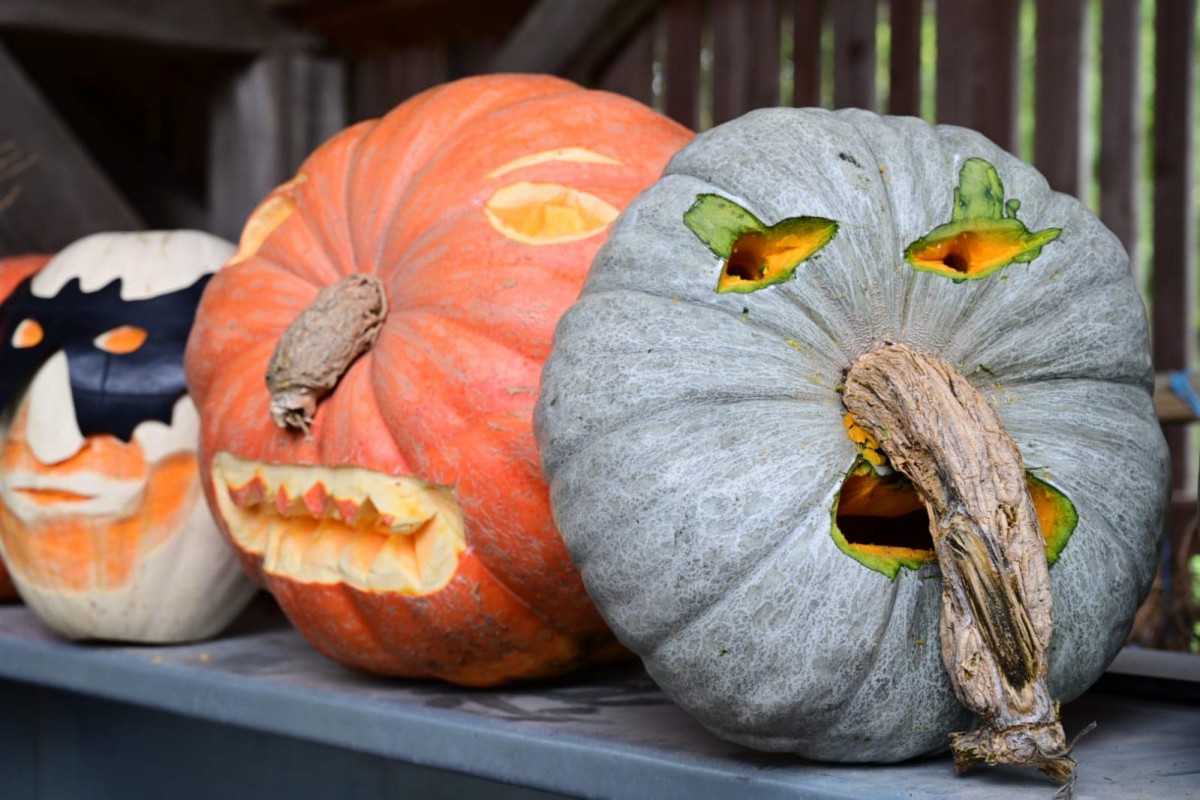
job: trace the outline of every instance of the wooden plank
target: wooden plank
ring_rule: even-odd
[[[1140,101],[1141,21],[1141,4],[1124,0],[1104,0],[1102,9],[1100,102],[1101,123],[1099,173],[1100,189],[1100,217],[1120,239],[1128,252],[1135,270],[1140,261],[1138,254],[1139,184],[1142,160],[1142,105]]]
[[[188,48],[219,52],[253,53],[274,45],[288,43],[298,46],[310,41],[270,15],[256,0],[77,0],[0,0],[0,30],[32,31],[142,42],[162,46]]]
[[[32,251],[54,252],[86,234],[107,230],[134,230],[146,227],[141,218],[72,132],[60,119],[7,50],[0,43],[0,97],[4,98],[0,124],[0,256]]]
[[[1192,188],[1195,148],[1193,125],[1195,108],[1196,0],[1159,0],[1156,7],[1154,170],[1154,265],[1152,299],[1152,325],[1153,359],[1157,368],[1167,370],[1191,368],[1195,357],[1194,331],[1196,251],[1196,222]],[[1171,446],[1176,487],[1192,486],[1195,466],[1185,430],[1168,430],[1168,441]]]
[[[421,45],[412,45],[386,53],[360,57],[353,62],[350,107],[351,121],[374,118],[384,115],[405,100],[422,91],[446,80],[449,67],[448,49],[439,42]]]
[[[1056,190],[1082,198],[1085,190],[1085,152],[1083,136],[1083,90],[1085,15],[1086,0],[1037,0],[1036,73],[1039,77],[1035,93],[1034,163]]]
[[[286,53],[271,52],[238,71],[218,93],[214,100],[210,142],[209,195],[212,232],[236,242],[247,217],[270,190],[290,177],[291,159],[290,124],[285,105],[288,89],[288,66]]]
[[[713,38],[713,123],[719,124],[757,108],[777,106],[780,100],[781,20],[779,0],[711,0],[711,15]]]
[[[794,50],[793,55],[793,84],[794,88],[793,105],[797,107],[815,107],[821,105],[822,51],[822,34],[827,13],[825,0],[793,0],[792,9]]]
[[[510,36],[491,64],[491,72],[524,72],[587,75],[600,66],[655,9],[655,0],[539,0],[530,10]]]
[[[877,0],[842,0],[834,4],[832,17],[834,37],[834,106],[839,107],[856,107],[874,110],[876,106],[876,42]]]
[[[263,0],[268,7],[295,25],[317,33],[342,51],[358,53],[375,52],[422,43],[480,38],[498,38],[508,35],[534,4],[534,0]],[[476,68],[471,75],[484,71]]]
[[[1016,152],[1018,140],[1018,108],[1019,86],[1018,55],[1018,28],[1020,0],[939,0],[936,8],[938,51],[936,90],[937,120],[941,123],[960,125],[980,131],[1006,150]]]
[[[1164,371],[1156,373],[1154,388],[1154,408],[1159,421],[1166,424],[1190,423],[1200,421],[1197,409],[1185,396],[1186,388],[1182,387],[1177,388],[1172,385],[1173,373]],[[1200,398],[1200,373],[1187,373],[1186,384]]]
[[[889,66],[890,83],[888,97],[888,113],[893,114],[919,116],[921,109],[921,38],[924,15],[924,0],[890,0],[889,12],[891,35]]]
[[[346,65],[343,59],[298,52],[287,57],[290,106],[288,110],[289,133],[287,138],[289,149],[285,165],[285,173],[292,174],[315,148],[347,126],[348,116],[346,81]]]
[[[662,23],[665,29],[664,86],[664,111],[670,117],[691,129],[698,129],[700,124],[700,83],[702,20],[700,0],[665,0],[662,7]]]
[[[654,46],[656,25],[653,17],[638,29],[597,77],[596,87],[625,95],[652,107],[654,101],[653,81],[654,75]]]

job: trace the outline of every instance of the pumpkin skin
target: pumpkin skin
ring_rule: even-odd
[[[208,286],[186,354],[188,382],[202,412],[202,458],[210,502],[248,569],[272,592],[296,627],[317,649],[346,665],[387,675],[438,678],[474,686],[560,673],[589,661],[625,657],[589,601],[553,525],[531,430],[532,409],[555,322],[576,295],[611,218],[654,178],[691,133],[637,103],[550,77],[501,75],[466,79],[422,93],[382,118],[355,125],[313,152],[294,180],[272,192],[247,223],[239,253]],[[309,436],[273,425],[264,373],[283,332],[323,288],[356,273],[382,280],[388,311],[376,344],[352,364],[317,410]],[[367,523],[357,521],[368,504],[376,510]]]
[[[185,393],[170,401],[171,419],[140,418],[127,441],[111,433],[83,433],[69,382],[68,354],[59,348],[37,369],[27,387],[15,393],[6,414],[5,438],[0,447],[0,547],[21,597],[45,624],[68,638],[164,643],[201,639],[219,632],[242,608],[255,590],[213,522],[201,492],[196,455],[199,427],[197,411]],[[234,249],[229,243],[199,231],[96,234],[79,240],[51,259],[31,281],[34,297],[53,298],[79,282],[78,307],[86,317],[88,304],[100,302],[100,290],[119,278],[122,304],[160,297],[191,286],[217,268]],[[146,342],[147,330],[133,327],[101,333],[93,344],[106,372]],[[24,322],[7,335],[20,337]]]
[[[1079,518],[1050,571],[1055,620],[1048,660],[1052,696],[1068,702],[1096,680],[1125,641],[1133,616],[1152,579],[1170,494],[1167,455],[1152,406],[1146,318],[1124,251],[1114,236],[1075,199],[1052,191],[1040,175],[973,131],[856,111],[775,109],[756,112],[700,135],[674,158],[663,176],[623,213],[593,267],[579,301],[563,316],[544,374],[535,425],[557,523],[592,595],[621,641],[637,653],[666,693],[718,736],[758,748],[838,761],[896,761],[946,747],[948,732],[969,728],[972,716],[957,701],[939,654],[940,583],[935,565],[898,569],[894,578],[846,556],[830,531],[839,492],[865,451],[849,438],[839,390],[854,359],[892,342],[905,344],[955,366],[992,404],[1032,474],[1069,498]],[[802,216],[833,220],[837,235],[797,267],[791,279],[746,294],[713,292],[723,262],[683,221],[704,194],[731,200],[766,226]],[[921,269],[905,259],[909,245],[948,230],[971,158],[991,164],[1029,229],[1012,232],[1020,259],[979,279]]]
[[[18,284],[43,266],[52,256],[41,254],[28,254],[0,259],[0,303],[7,297]],[[19,600],[19,594],[1,558],[0,560],[0,602]]]

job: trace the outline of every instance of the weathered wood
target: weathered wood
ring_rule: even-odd
[[[261,0],[273,11],[296,26],[315,32],[342,51],[355,53],[376,52],[428,42],[498,38],[509,34],[534,4],[534,0]],[[476,68],[471,74],[487,71]]]
[[[779,0],[712,0],[710,8],[713,34],[713,123],[718,124],[757,108],[779,105],[780,91],[779,77],[780,71],[781,20]]]
[[[291,123],[287,115],[288,69],[287,54],[272,51],[235,73],[214,97],[210,135],[209,187],[211,232],[236,242],[250,213],[274,187],[288,178],[292,172]]]
[[[420,45],[412,45],[385,53],[361,56],[352,63],[350,117],[353,122],[383,116],[401,102],[422,91],[446,80],[449,66],[448,50],[442,43],[429,43]]]
[[[654,75],[654,49],[656,26],[652,17],[638,29],[597,76],[596,87],[625,95],[648,105],[654,105],[653,81]]]
[[[792,11],[794,51],[793,56],[793,105],[797,107],[816,107],[822,105],[822,36],[827,10],[825,0],[793,0]]]
[[[665,32],[664,85],[664,111],[671,118],[693,130],[700,126],[700,80],[702,21],[700,0],[665,0],[662,7],[662,19]]]
[[[936,90],[937,120],[941,123],[961,125],[979,130],[1005,149],[1015,152],[1017,145],[1018,93],[1019,89],[1018,44],[1019,0],[940,0],[937,4],[937,28],[938,50]]]
[[[1139,185],[1142,155],[1142,105],[1140,98],[1141,4],[1124,0],[1104,0],[1102,9],[1100,102],[1101,121],[1099,170],[1100,192],[1100,218],[1122,240],[1136,272],[1139,264],[1138,251]]]
[[[1195,353],[1194,316],[1195,312],[1196,222],[1192,180],[1195,154],[1194,119],[1195,100],[1196,0],[1160,0],[1156,7],[1154,170],[1154,264],[1152,302],[1152,335],[1154,364],[1160,369],[1191,368]],[[1171,447],[1175,485],[1180,488],[1193,486],[1195,466],[1185,429],[1169,429],[1166,436]]]
[[[0,256],[30,251],[54,252],[84,235],[105,230],[134,230],[146,227],[144,221],[46,101],[8,50],[0,43],[0,95],[3,99],[3,111],[0,115]]]
[[[524,72],[564,74],[573,77],[588,77],[655,9],[655,0],[539,0],[528,12],[507,40],[491,64],[491,72]]]
[[[289,173],[295,170],[314,149],[348,125],[345,61],[341,59],[298,52],[288,56],[289,101],[287,110],[290,126],[288,138],[289,152],[286,166]]]
[[[309,40],[271,16],[257,0],[68,0],[0,0],[0,30],[21,30],[135,41],[164,46],[221,52],[252,53],[287,43],[297,47]]]
[[[1035,105],[1034,163],[1056,190],[1082,198],[1085,190],[1085,151],[1083,135],[1083,95],[1085,16],[1086,0],[1037,0],[1036,73],[1040,78],[1036,84]]]
[[[856,107],[874,110],[876,106],[876,44],[877,0],[839,0],[833,7],[832,17],[834,46],[834,107]]]
[[[888,97],[888,114],[920,116],[921,108],[921,40],[924,5],[923,0],[890,0],[890,18],[891,38],[889,64],[890,83]]]

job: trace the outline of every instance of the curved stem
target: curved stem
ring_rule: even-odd
[[[951,745],[959,772],[977,763],[1032,765],[1058,781],[1072,782],[1076,763],[1069,752],[1055,702],[1048,692],[1046,655],[1052,628],[1052,601],[1044,541],[1027,487],[1021,454],[984,398],[954,367],[902,345],[889,345],[858,358],[847,376],[844,403],[859,425],[871,432],[894,467],[909,477],[928,511],[935,550],[942,574],[943,601],[940,631],[943,661],[959,700],[982,720],[974,732],[951,734]]]
[[[270,414],[278,427],[301,429],[308,437],[318,401],[331,391],[351,364],[376,342],[387,314],[387,302],[382,282],[373,276],[354,274],[324,288],[309,306],[301,311],[282,335],[268,365],[266,382],[271,395]]]

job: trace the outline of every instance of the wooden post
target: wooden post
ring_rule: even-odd
[[[793,105],[800,107],[817,107],[822,105],[822,36],[826,12],[826,0],[793,0],[793,25],[794,47],[793,61],[794,91]]]
[[[691,129],[698,129],[700,122],[700,85],[702,21],[700,0],[665,0],[662,9],[662,15],[666,39],[666,50],[664,64],[665,101],[664,110],[667,115]]]
[[[1035,99],[1036,123],[1034,138],[1034,162],[1055,190],[1083,198],[1086,187],[1085,172],[1086,155],[1083,136],[1084,99],[1083,92],[1085,16],[1085,0],[1037,0],[1036,60],[1037,86]]]
[[[888,99],[888,113],[893,114],[919,116],[921,111],[921,37],[924,14],[924,0],[890,0],[891,47],[889,68],[890,84]]]
[[[937,122],[966,126],[979,131],[1007,150],[1015,152],[1018,138],[1018,32],[1019,0],[939,0],[937,7],[937,29],[938,51],[936,90]]]
[[[596,87],[625,95],[652,107],[654,101],[653,83],[654,73],[654,50],[656,19],[652,16],[638,29],[600,72],[597,78]]]
[[[53,252],[90,233],[111,230],[135,230],[145,227],[143,220],[46,101],[5,47],[0,43],[0,97],[4,98],[0,122],[0,256],[32,251]]]
[[[779,84],[781,32],[781,18],[779,0],[711,0],[713,40],[713,120],[717,125],[756,108],[778,106],[780,97]]]
[[[876,110],[876,89],[875,85],[877,0],[839,0],[833,7],[834,55],[834,107],[857,107]]]
[[[1139,89],[1141,73],[1140,69],[1141,3],[1124,0],[1104,0],[1102,11],[1101,76],[1100,92],[1101,122],[1099,174],[1100,186],[1100,217],[1120,239],[1130,256],[1135,275],[1139,273],[1138,223],[1140,202],[1139,188],[1142,160],[1142,107]]]

